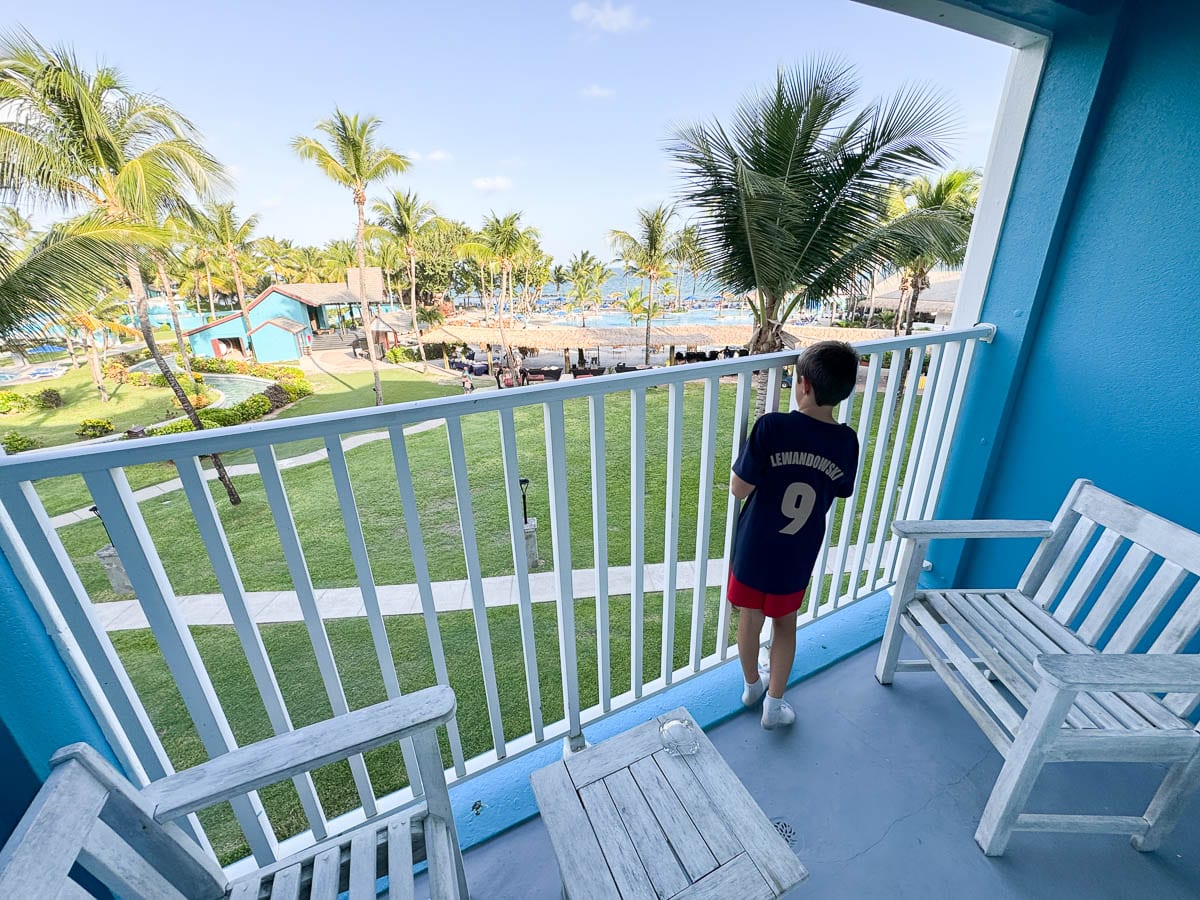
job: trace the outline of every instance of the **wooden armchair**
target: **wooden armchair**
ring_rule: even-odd
[[[413,838],[424,840],[433,898],[469,898],[435,727],[451,719],[455,709],[454,693],[439,685],[249,745],[137,790],[88,744],[64,747],[52,758],[52,772],[0,854],[0,898],[85,898],[93,896],[70,875],[76,865],[123,900],[172,898],[176,900],[299,900],[332,900],[348,889],[350,900],[375,900],[378,877],[389,877],[389,898],[413,897]],[[425,792],[423,802],[368,822],[292,856],[233,880],[174,823],[177,818],[246,792],[404,738],[411,738]]]

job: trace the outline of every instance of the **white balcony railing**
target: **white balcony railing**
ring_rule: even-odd
[[[119,555],[180,701],[209,757],[236,747],[227,694],[223,702],[187,621],[188,585],[163,562],[163,547],[181,539],[143,511],[126,476],[131,467],[174,462],[185,503],[244,658],[219,661],[248,671],[245,688],[258,696],[271,731],[293,728],[277,657],[272,659],[245,578],[259,563],[242,534],[231,550],[235,518],[201,462],[210,453],[253,455],[258,474],[237,481],[243,497],[263,507],[259,524],[277,544],[332,715],[347,713],[350,703],[319,596],[330,586],[328,565],[314,577],[315,532],[344,535],[348,552],[333,579],[357,585],[372,653],[353,656],[391,698],[403,690],[395,661],[411,656],[431,661],[429,679],[453,686],[460,695],[459,717],[448,726],[449,778],[462,779],[549,740],[581,744],[583,725],[730,658],[729,613],[722,588],[739,506],[726,494],[728,464],[742,446],[757,398],[754,371],[766,369],[766,408],[791,403],[783,369],[795,362],[796,352],[750,357],[98,446],[67,447],[0,459],[0,541],[127,771],[143,784],[190,762],[170,757],[154,720],[164,699],[128,668],[103,624],[94,581],[82,576],[42,503],[36,482],[81,475]],[[863,446],[857,493],[833,508],[801,627],[891,582],[898,552],[887,525],[895,517],[927,517],[933,510],[970,361],[977,341],[990,339],[991,325],[864,343],[865,380],[838,417],[855,425]],[[381,788],[359,756],[344,782],[357,807],[333,817],[310,776],[293,781],[303,821],[272,822],[257,792],[232,803],[233,817],[258,863],[420,795],[420,786]],[[320,523],[297,521],[278,450],[294,441],[322,441],[332,492]],[[359,504],[377,501],[379,469],[372,469],[369,490],[351,480],[357,449],[347,454],[343,439],[361,432],[385,432],[391,459],[383,468],[399,501],[392,530],[364,529]],[[519,480],[543,447],[553,570],[533,577],[527,573]],[[389,554],[409,561],[424,628],[424,643],[395,645],[388,595],[374,574]],[[489,490],[504,499],[508,534],[482,537],[507,543],[503,564],[482,564],[475,515]],[[409,462],[413,427],[443,420],[446,436],[439,464]],[[553,578],[554,636],[536,622],[531,584]],[[435,598],[446,571],[462,578],[465,614],[439,610]],[[501,467],[484,472],[472,445],[482,433],[498,439]],[[454,496],[431,508],[425,483],[448,468]],[[431,540],[444,549],[447,533],[462,548],[461,568],[427,554]],[[509,639],[491,636],[499,602],[517,617]],[[446,635],[457,655],[474,643],[478,669],[447,661]],[[581,600],[594,607],[594,649],[575,613]],[[627,597],[629,624],[609,619],[616,597]],[[624,549],[625,498],[611,489],[628,477],[628,552]],[[691,538],[691,496],[696,497],[694,543],[680,551],[681,523]],[[498,575],[508,577],[513,599],[490,596]],[[575,572],[572,554],[584,555],[590,530],[591,568]],[[497,658],[510,670],[519,657],[524,678],[497,676]],[[182,824],[211,850],[200,822],[194,816]],[[609,553],[611,535],[622,536],[620,551]],[[541,408],[542,428],[527,413]],[[657,615],[662,635],[646,627]]]

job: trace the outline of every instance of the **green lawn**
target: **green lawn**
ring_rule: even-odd
[[[46,447],[70,443],[80,440],[75,433],[81,420],[91,418],[111,418],[116,431],[123,431],[136,424],[150,425],[179,414],[172,407],[172,395],[169,389],[109,384],[110,401],[103,404],[85,366],[55,378],[4,388],[31,396],[51,387],[62,395],[63,407],[47,410],[32,409],[24,412],[0,416],[0,432],[17,431],[36,440]]]
[[[274,418],[288,418],[370,406],[374,403],[371,373],[327,375],[319,373],[309,377],[316,393],[277,413]],[[170,407],[171,395],[168,389],[131,387],[127,385],[114,388],[118,393],[110,404],[101,404],[93,398],[94,405],[105,408],[99,413],[78,414],[80,419],[94,415],[112,417],[118,430],[163,419],[162,409]],[[460,393],[462,388],[440,384],[404,369],[387,368],[382,373],[385,402],[396,403]],[[51,516],[90,506],[92,501],[81,476],[67,476],[38,482],[37,491]],[[135,490],[175,478],[177,474],[173,466],[161,462],[126,468],[126,476]],[[154,412],[139,417],[133,413],[119,421],[116,416],[110,416],[108,407],[115,407],[119,398],[128,405],[148,396],[155,398]],[[322,442],[318,440],[284,444],[277,451],[280,458],[307,452],[320,446]],[[245,451],[223,457],[228,464],[253,461],[252,453]],[[69,430],[56,444],[78,439],[73,434],[78,421],[72,418]],[[43,436],[41,425],[34,429],[22,430],[49,445],[51,441]],[[47,414],[41,412],[2,417],[0,426],[11,420]],[[77,378],[78,373],[71,373],[56,380],[56,384]],[[82,374],[88,390],[96,394],[89,377]],[[74,414],[74,404],[54,412]]]

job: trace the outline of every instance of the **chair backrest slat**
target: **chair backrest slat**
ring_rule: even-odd
[[[1077,517],[1052,564],[1033,597],[1034,602],[1044,609],[1049,607],[1059,595],[1068,578],[1086,549],[1098,526],[1090,520]]]
[[[1161,614],[1170,599],[1183,584],[1188,574],[1185,569],[1173,562],[1164,561],[1140,597],[1122,620],[1117,630],[1103,650],[1109,653],[1127,653],[1133,651],[1144,636]]]
[[[1151,551],[1135,543],[1129,549],[1080,626],[1077,633],[1084,642],[1094,646],[1149,565],[1153,557]]]
[[[1103,575],[1115,556],[1123,539],[1121,534],[1111,529],[1103,529],[1097,541],[1085,558],[1074,577],[1067,586],[1060,601],[1053,609],[1053,615],[1056,620],[1069,627],[1072,621],[1086,600],[1097,587]]]
[[[1080,492],[1091,483],[1085,479],[1079,479],[1073,484],[1053,521],[1053,532],[1051,536],[1040,543],[1018,584],[1018,590],[1030,599],[1041,595],[1042,586],[1062,554],[1065,545],[1079,520],[1079,514],[1073,505]]]
[[[1121,534],[1136,543],[1196,574],[1200,574],[1200,535],[1183,527],[1094,487],[1081,491],[1076,506],[1081,515]]]

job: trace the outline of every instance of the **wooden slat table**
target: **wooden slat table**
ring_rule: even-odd
[[[776,898],[809,876],[806,870],[688,712],[681,707],[532,774],[534,793],[562,874],[565,895],[572,900],[687,898]],[[691,756],[671,756],[662,746],[658,727],[673,717],[692,721],[700,745]]]

